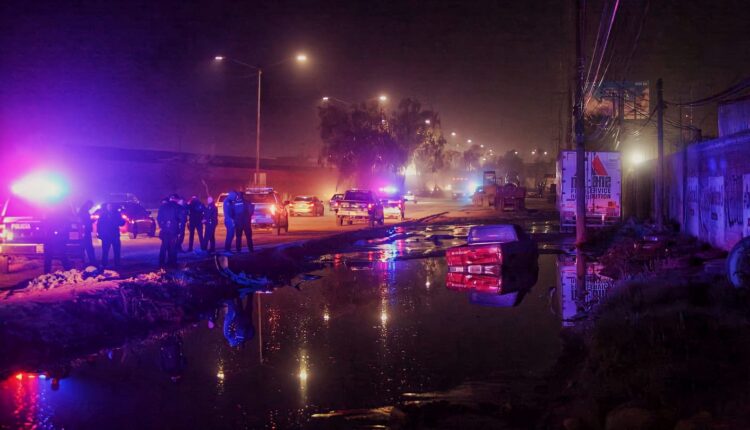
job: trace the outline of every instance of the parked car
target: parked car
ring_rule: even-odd
[[[344,198],[344,194],[337,193],[339,194],[334,194],[329,201],[329,210],[332,212],[337,212],[339,206],[339,202]]]
[[[110,202],[102,204],[93,212],[92,219],[97,221],[102,211],[101,207],[111,203],[116,211],[117,210],[125,221],[125,225],[120,228],[120,234],[130,234],[134,240],[140,234],[145,234],[150,237],[154,237],[156,233],[156,228],[157,224],[155,219],[151,216],[151,212],[147,210],[139,203],[126,201],[124,202]],[[93,228],[96,232],[97,223],[96,221]]]
[[[296,196],[288,206],[289,216],[307,215],[314,216],[324,216],[324,204],[315,196]]]
[[[259,188],[247,188],[244,193],[244,198],[254,204],[255,208],[252,217],[252,228],[264,228],[275,229],[278,235],[282,229],[287,233],[289,229],[289,217],[287,209],[288,202],[282,202],[277,192],[269,187],[263,187]]]
[[[44,252],[44,222],[46,218],[53,214],[69,219],[68,239],[66,250],[69,256],[78,258],[83,256],[80,240],[83,234],[83,228],[78,219],[73,205],[67,201],[60,202],[53,205],[36,205],[18,196],[14,195],[6,200],[0,213],[0,255],[7,256],[42,257]]]
[[[345,222],[350,225],[356,220],[368,222],[372,227],[377,223],[383,226],[384,220],[383,206],[372,191],[366,190],[353,189],[345,192],[344,197],[340,202],[338,211],[336,215],[337,223],[340,227]]]
[[[410,201],[416,204],[417,204],[417,198],[415,194],[411,191],[408,191],[403,197],[404,201]]]
[[[402,220],[406,219],[405,218],[405,201],[401,199],[397,198],[386,198],[381,200],[381,205],[382,203],[385,218],[394,218]]]

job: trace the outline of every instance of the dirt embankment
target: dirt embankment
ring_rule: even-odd
[[[95,352],[101,349],[118,345],[131,338],[143,337],[153,332],[177,328],[199,320],[204,312],[214,309],[221,301],[237,296],[240,286],[220,275],[213,257],[176,270],[148,273],[125,279],[118,279],[113,275],[84,279],[87,275],[79,271],[60,274],[32,282],[30,287],[6,293],[0,300],[0,378],[19,370],[40,371],[50,364]],[[391,227],[349,232],[317,240],[285,244],[251,254],[229,255],[229,265],[234,272],[247,274],[261,288],[272,288],[289,284],[299,274],[321,267],[313,260],[322,255],[340,251],[359,241],[382,237],[388,234]]]

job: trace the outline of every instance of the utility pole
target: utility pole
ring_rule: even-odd
[[[575,107],[576,164],[576,179],[575,183],[576,197],[576,244],[579,248],[586,240],[585,222],[586,224],[586,180],[585,157],[584,113],[584,67],[583,44],[583,37],[581,29],[583,24],[583,11],[582,2],[585,0],[575,0],[576,26],[576,84]]]
[[[664,110],[663,93],[663,83],[661,77],[657,81],[657,161],[655,182],[654,213],[657,230],[662,231],[664,222],[663,217],[664,178],[664,148],[663,117]]]
[[[261,112],[261,90],[262,68],[258,66],[257,71],[258,71],[257,78],[258,76],[257,85],[257,99],[256,122],[256,159],[255,176],[254,185],[260,185],[260,152]]]

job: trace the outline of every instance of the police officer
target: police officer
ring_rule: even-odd
[[[253,252],[253,245],[251,223],[252,210],[254,210],[254,207],[251,202],[245,201],[242,195],[237,195],[237,196],[234,202],[232,211],[234,216],[234,220],[236,231],[236,252],[240,254],[242,246],[242,238],[243,232],[246,237],[248,245],[249,252]]]
[[[179,199],[177,203],[179,207],[178,214],[178,221],[179,219],[178,229],[177,246],[178,252],[184,252],[183,245],[186,233],[187,223],[189,214],[189,210],[183,199]]]
[[[93,222],[90,212],[93,206],[93,202],[89,199],[80,207],[78,214],[79,220],[83,229],[83,235],[81,238],[81,244],[89,265],[96,266],[96,258],[92,240]]]
[[[104,207],[97,222],[97,233],[102,242],[102,269],[108,265],[109,248],[113,249],[115,267],[119,267],[121,250],[120,233],[119,228],[125,225],[125,221],[119,211],[115,210],[112,203],[107,203]]]
[[[205,250],[203,243],[204,242],[203,229],[203,224],[204,206],[197,196],[192,196],[192,197],[188,205],[188,227],[189,231],[188,248],[188,252],[193,252],[194,236],[197,231],[198,243],[202,250]]]
[[[214,203],[213,198],[209,196],[203,213],[203,219],[202,221],[205,227],[204,238],[202,245],[202,249],[214,253],[216,244],[215,232],[218,222],[218,209]]]
[[[158,211],[157,221],[160,228],[159,236],[161,240],[161,245],[159,255],[159,263],[160,267],[165,267],[166,265],[173,266],[177,263],[176,253],[177,249],[177,240],[179,224],[179,220],[178,213],[180,209],[176,201],[180,198],[174,193],[170,198],[163,201]]]
[[[235,228],[234,213],[233,211],[235,199],[237,198],[237,193],[234,191],[230,191],[227,196],[223,203],[224,217],[224,223],[226,228],[225,251],[230,252],[231,250],[232,242],[235,236]]]
[[[68,240],[69,230],[69,221],[61,211],[55,211],[48,216],[43,225],[44,243],[44,273],[50,273],[53,259],[60,258],[64,270],[71,270],[71,265],[67,255],[66,245]]]

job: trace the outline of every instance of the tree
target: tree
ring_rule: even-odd
[[[478,169],[480,164],[480,160],[482,156],[482,149],[478,144],[474,144],[463,153],[463,158],[465,166],[465,169],[469,171]]]
[[[320,163],[335,166],[339,171],[340,180],[345,179],[354,179],[358,184],[369,185],[370,179],[374,174],[385,171],[394,171],[401,168],[405,157],[401,155],[396,143],[388,129],[383,113],[377,105],[364,103],[349,110],[330,105],[319,107],[320,128],[321,138],[324,144],[320,156]]]
[[[510,150],[503,155],[497,158],[497,164],[500,177],[506,178],[507,180],[514,181],[518,180],[520,175],[523,170],[523,161],[519,155],[518,155],[516,150]]]
[[[442,137],[438,115],[434,111],[422,110],[421,105],[417,100],[407,98],[400,102],[396,111],[389,117],[377,103],[365,103],[349,108],[342,108],[331,104],[319,107],[320,131],[323,144],[319,161],[323,164],[335,166],[339,171],[341,179],[354,179],[359,186],[370,185],[370,178],[384,173],[396,175],[403,181],[406,166],[413,161],[418,164],[423,171],[436,172],[444,167],[443,151],[446,140]]]

